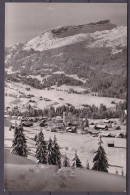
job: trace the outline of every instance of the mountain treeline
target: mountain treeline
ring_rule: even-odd
[[[107,109],[105,105],[101,104],[100,103],[100,107],[96,107],[95,105],[90,106],[89,104],[87,107],[83,108],[75,108],[73,105],[67,106],[66,105],[55,108],[53,106],[49,108],[39,109],[35,109],[30,105],[28,106],[26,111],[23,112],[19,110],[13,109],[9,113],[10,115],[23,116],[33,117],[44,116],[48,117],[63,116],[63,112],[67,112],[66,113],[68,116],[70,112],[71,114],[71,115],[76,117],[79,118],[86,118],[97,119],[114,118],[124,118],[124,111],[126,108],[127,107],[126,102],[121,103],[120,101],[119,104],[116,105],[116,108],[111,109]]]
[[[38,89],[42,89],[50,87],[54,85],[58,85],[56,86],[58,87],[65,84],[67,85],[74,86],[82,86],[87,89],[89,88],[91,91],[92,92],[96,92],[96,95],[104,97],[111,97],[125,99],[127,94],[126,93],[127,86],[126,77],[123,73],[122,75],[122,79],[120,75],[114,75],[105,73],[101,73],[99,72],[95,74],[94,71],[91,75],[90,73],[90,79],[85,82],[87,83],[83,83],[82,81],[69,77],[64,74],[53,74],[48,77],[49,78],[43,79],[43,83],[42,83],[36,78],[27,78],[26,76],[22,76],[22,77],[17,74],[6,74],[5,72],[5,78],[8,80],[15,82],[21,82],[24,84],[30,85],[30,86]]]

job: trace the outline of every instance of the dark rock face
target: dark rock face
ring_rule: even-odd
[[[104,21],[100,21],[96,23],[91,23],[82,25],[74,26],[70,26],[60,27],[52,30],[52,32],[55,37],[62,38],[69,36],[76,35],[74,34],[87,33],[93,33],[97,31],[108,30],[110,30],[116,27],[116,25],[112,24],[111,24],[109,20],[102,20]]]

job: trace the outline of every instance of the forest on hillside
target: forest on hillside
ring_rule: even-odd
[[[116,105],[116,108],[110,109],[106,108],[106,106],[102,104],[100,104],[100,107],[98,107],[93,104],[92,106],[90,105],[86,105],[86,107],[82,108],[76,108],[72,105],[70,103],[69,107],[68,105],[60,106],[56,108],[52,106],[48,108],[38,109],[33,108],[29,103],[28,108],[27,106],[26,111],[24,111],[17,109],[13,108],[9,113],[10,115],[21,116],[35,117],[42,116],[50,117],[61,116],[61,117],[63,116],[63,112],[66,112],[67,116],[70,113],[74,116],[78,118],[87,118],[96,119],[115,118],[119,118],[124,119],[125,115],[124,110],[126,110],[127,105],[126,102],[121,103],[120,101],[119,104]]]

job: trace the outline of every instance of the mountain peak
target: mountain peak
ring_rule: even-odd
[[[110,20],[103,20],[93,23],[91,23],[79,25],[61,26],[51,29],[51,31],[55,37],[62,38],[69,36],[76,35],[74,34],[87,33],[92,33],[96,31],[106,30],[110,30],[116,27],[116,25],[112,24],[111,24]]]
[[[28,50],[32,48],[32,49],[40,51],[56,48],[71,44],[76,42],[80,42],[88,39],[89,38],[89,34],[98,31],[111,30],[117,26],[115,25],[110,23],[110,20],[104,20],[93,23],[85,24],[81,25],[69,26],[60,26],[46,31],[39,36],[36,37],[26,43],[24,47],[24,50]]]

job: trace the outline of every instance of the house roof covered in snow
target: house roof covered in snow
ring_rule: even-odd
[[[107,128],[107,125],[101,124],[97,125],[95,125],[95,129],[103,129]]]

